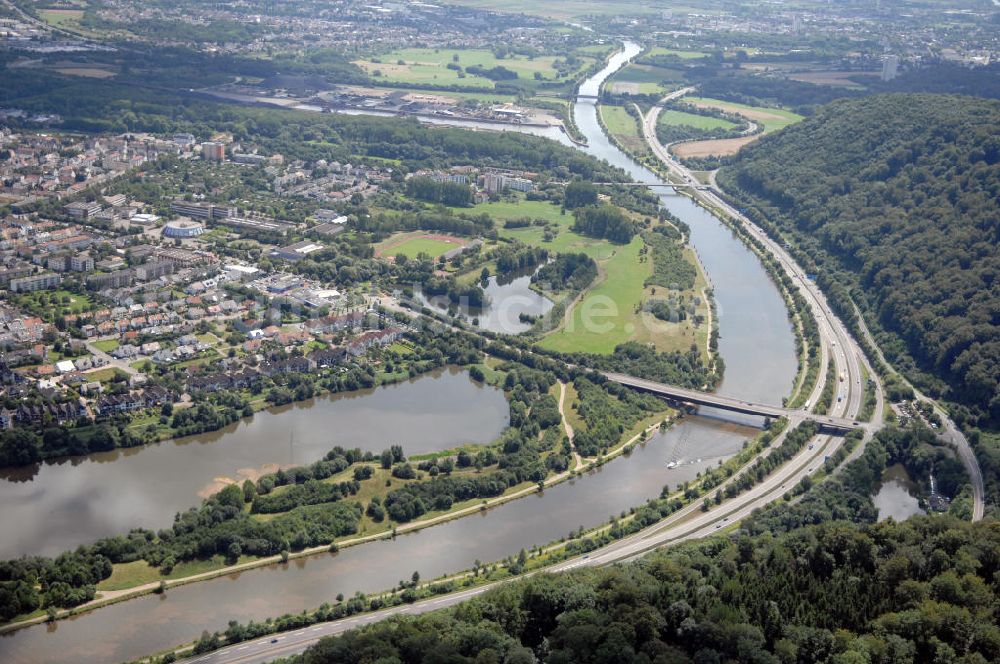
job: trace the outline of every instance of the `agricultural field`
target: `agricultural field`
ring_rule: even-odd
[[[787,110],[769,107],[758,107],[706,98],[685,97],[684,101],[701,108],[713,108],[744,117],[760,125],[764,131],[758,134],[734,138],[700,141],[681,143],[671,148],[674,153],[681,158],[735,155],[743,146],[756,140],[761,136],[781,129],[802,120],[802,116]]]
[[[661,114],[659,118],[659,123],[666,125],[682,125],[708,131],[717,130],[731,130],[737,128],[736,124],[724,119],[684,112],[671,109],[666,109]]]
[[[706,57],[706,53],[698,51],[682,50],[673,49],[661,47],[653,47],[643,54],[650,57],[663,56],[675,56],[683,60],[692,60]]]
[[[648,153],[649,148],[640,132],[636,118],[629,114],[625,107],[602,104],[599,109],[605,125],[614,138],[631,153],[635,155],[642,155]]]
[[[678,70],[650,65],[633,63],[623,69],[610,79],[607,85],[611,92],[617,94],[657,94],[669,92],[679,87],[684,81],[682,73]]]
[[[376,256],[394,256],[402,254],[410,258],[414,258],[421,254],[426,254],[432,258],[436,258],[454,249],[468,245],[468,241],[455,237],[433,234],[420,231],[394,235],[376,246]]]
[[[758,107],[706,98],[685,97],[684,101],[702,108],[714,108],[741,116],[763,125],[764,134],[776,131],[802,120],[802,116],[787,110],[770,107]]]
[[[464,70],[469,67],[477,66],[489,69],[500,66],[515,72],[519,81],[536,81],[536,75],[545,81],[560,81],[559,72],[555,66],[555,61],[561,59],[557,56],[543,56],[532,58],[520,55],[497,58],[493,52],[479,49],[446,49],[408,48],[390,52],[372,59],[356,61],[368,74],[380,80],[402,84],[439,85],[443,86],[456,85],[492,89],[495,85],[493,80],[471,74],[462,75],[457,69],[450,69],[447,65],[456,65]],[[584,56],[580,61],[577,71],[590,65],[594,59]]]

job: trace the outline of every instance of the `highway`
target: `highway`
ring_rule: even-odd
[[[693,197],[724,212],[736,220],[778,260],[787,274],[793,278],[807,297],[819,324],[824,343],[834,345],[839,375],[844,364],[848,366],[847,379],[852,387],[861,386],[860,364],[864,364],[870,377],[876,381],[876,407],[871,423],[876,427],[883,421],[885,406],[884,394],[875,373],[861,349],[831,310],[818,286],[806,278],[787,251],[744,215],[724,201],[713,186],[712,190],[691,189]],[[944,423],[939,437],[954,447],[968,474],[973,491],[972,521],[981,521],[985,512],[985,489],[981,468],[967,439],[947,413],[932,399],[913,387],[916,398],[930,402]],[[673,158],[665,146],[660,143],[655,132],[656,123],[665,103],[680,96],[679,92],[669,95],[651,109],[642,123],[644,136],[651,149],[674,175],[686,183],[697,182],[691,172]],[[860,311],[855,307],[856,318],[862,334],[884,364],[889,366],[868,328]],[[852,390],[849,397],[850,405],[849,412],[859,412],[852,409],[863,399],[863,390]],[[851,456],[855,458],[864,451],[860,447]]]
[[[735,220],[776,259],[783,270],[798,286],[810,307],[818,326],[823,352],[832,355],[838,377],[843,377],[844,385],[836,386],[833,414],[846,413],[857,414],[861,409],[863,397],[861,364],[866,362],[863,352],[831,310],[819,286],[807,278],[788,252],[748,218],[723,200],[713,189],[690,189],[692,197],[711,208],[718,209]],[[676,178],[685,183],[697,183],[691,172],[671,156],[667,148],[656,137],[656,124],[665,104],[691,90],[687,88],[668,95],[649,111],[642,123],[644,137],[650,148]],[[874,381],[878,376],[868,366],[869,374]],[[873,424],[877,426],[881,421],[881,412],[878,418],[873,418]],[[876,384],[876,390],[881,392],[881,386]]]
[[[760,484],[707,512],[701,512],[701,502],[695,501],[664,520],[641,531],[588,554],[569,559],[534,573],[553,573],[631,560],[654,548],[709,535],[750,515],[753,511],[774,502],[804,478],[818,471],[826,457],[833,454],[844,441],[841,437],[817,436],[789,461],[777,469]],[[235,644],[189,661],[208,664],[257,664],[300,653],[323,637],[335,635],[397,615],[416,615],[451,606],[486,592],[502,581],[407,605],[320,624],[299,630]],[[833,401],[829,418],[854,421],[862,405],[862,392],[860,366],[863,358],[850,337],[829,310],[817,289],[802,280],[816,314],[824,344],[841,350],[831,353],[840,373],[844,372],[843,399]],[[805,418],[823,420],[821,416],[799,412],[779,438],[773,442],[763,454],[769,454],[779,447],[784,435]],[[779,258],[791,274],[798,274],[790,257]],[[738,473],[710,493],[709,498],[739,477]],[[866,429],[866,441],[877,426],[879,419]],[[815,396],[823,387],[817,385]]]
[[[654,394],[678,401],[721,409],[739,413],[774,418],[785,417],[792,421],[814,420],[825,428],[845,433],[855,428],[868,428],[853,418],[810,413],[806,410],[797,410],[774,406],[753,403],[713,393],[678,387],[614,372],[601,372],[609,380],[642,391]],[[824,385],[818,384],[814,390],[821,392]],[[861,391],[852,389],[851,396],[855,397]],[[847,388],[839,385],[837,387],[847,394]]]

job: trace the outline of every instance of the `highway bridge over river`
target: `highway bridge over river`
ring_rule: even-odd
[[[609,380],[634,389],[659,396],[671,401],[702,406],[706,406],[743,414],[759,416],[775,419],[784,417],[793,423],[809,420],[815,421],[823,432],[834,434],[844,434],[855,428],[862,428],[867,425],[853,419],[810,413],[806,411],[753,403],[717,394],[683,388],[612,372],[601,372]]]

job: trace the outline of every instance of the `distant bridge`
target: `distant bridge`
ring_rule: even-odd
[[[708,190],[711,188],[707,185],[690,183],[681,183],[677,184],[671,183],[654,183],[632,182],[594,182],[593,185],[608,186],[639,187],[657,188],[658,187],[675,189],[690,188],[701,190]]]
[[[813,420],[819,425],[820,429],[828,433],[843,434],[864,425],[851,419],[808,413],[804,411],[753,403],[721,395],[673,386],[612,372],[602,372],[607,379],[636,390],[656,395],[672,401],[702,406],[706,406],[743,414],[766,417],[774,419],[785,417],[792,421]]]

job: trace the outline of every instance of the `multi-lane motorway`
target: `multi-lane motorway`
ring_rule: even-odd
[[[737,221],[779,261],[783,268],[800,286],[809,299],[821,331],[824,345],[831,344],[840,365],[845,363],[852,369],[847,379],[852,381],[852,386],[861,385],[862,375],[858,367],[863,362],[871,378],[876,376],[860,348],[840,321],[833,315],[818,286],[805,276],[785,249],[745,216],[722,199],[714,189],[690,189],[695,199],[700,199],[707,205],[721,210]],[[985,509],[985,488],[981,469],[969,442],[955,423],[939,405],[914,388],[916,398],[931,402],[943,423],[940,437],[954,447],[969,476],[973,492],[972,521],[983,519]],[[673,158],[657,138],[655,128],[664,104],[687,93],[690,87],[666,97],[646,115],[642,123],[644,136],[649,146],[674,176],[688,184],[697,182],[691,172]],[[858,310],[857,317],[860,328],[868,343],[884,364],[888,365]],[[876,385],[876,406],[872,421],[876,426],[883,421],[885,403],[881,387]],[[850,395],[852,413],[855,399],[862,399],[863,390],[857,390]],[[860,454],[860,447],[852,456]]]

